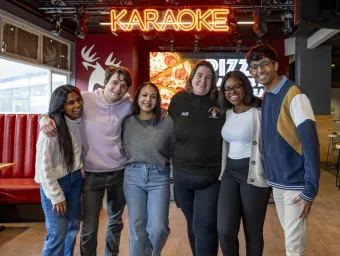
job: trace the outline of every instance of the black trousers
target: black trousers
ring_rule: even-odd
[[[188,236],[193,256],[217,256],[218,252],[217,216],[217,203],[220,183],[218,180],[218,176],[203,176],[189,175],[177,172],[174,172],[174,188],[176,204],[180,207],[186,218],[187,222],[187,228]]]
[[[264,244],[263,239],[263,227],[269,198],[271,192],[271,188],[267,188],[257,187],[249,184],[243,179],[248,176],[241,174],[249,171],[249,158],[246,159],[234,160],[228,158],[228,167],[222,179],[218,201],[218,232],[221,248],[224,256],[239,256],[239,245],[238,236],[241,218],[243,223],[246,243],[246,256],[261,256],[263,251]]]

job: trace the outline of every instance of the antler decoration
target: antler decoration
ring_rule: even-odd
[[[81,51],[81,54],[84,60],[88,62],[93,62],[100,58],[100,57],[95,58],[96,53],[95,53],[90,56],[90,52],[91,52],[94,46],[93,44],[86,52],[86,50],[87,46],[83,47]]]
[[[113,55],[113,51],[108,57],[105,62],[105,65],[110,66],[120,66],[121,61],[117,63],[115,63],[116,59],[117,58],[112,59]]]

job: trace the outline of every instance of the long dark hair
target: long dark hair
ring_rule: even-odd
[[[157,100],[156,105],[153,111],[154,111],[155,117],[155,121],[154,125],[156,125],[160,119],[161,115],[161,99],[160,95],[159,90],[155,84],[151,82],[143,82],[138,88],[135,94],[134,99],[132,105],[132,114],[134,115],[138,115],[140,112],[140,108],[138,102],[138,98],[140,94],[142,88],[147,87],[145,86],[149,86],[154,87],[157,93]]]
[[[56,88],[52,94],[49,106],[48,115],[55,121],[57,129],[58,141],[60,152],[63,157],[64,164],[66,165],[68,172],[72,172],[74,164],[74,158],[72,142],[71,136],[65,119],[64,112],[64,106],[67,99],[69,93],[75,92],[81,97],[80,91],[77,87],[67,84]]]
[[[227,72],[223,79],[221,84],[218,101],[222,113],[225,113],[227,110],[232,108],[234,106],[226,99],[225,94],[225,84],[227,80],[231,77],[233,77],[239,79],[242,83],[245,93],[244,101],[243,102],[245,106],[250,106],[258,108],[260,108],[262,103],[262,100],[254,95],[253,93],[253,89],[247,76],[242,72],[238,70]]]
[[[211,63],[208,61],[204,59],[200,60],[199,60],[195,65],[190,74],[185,88],[188,92],[192,93],[193,90],[192,81],[196,73],[198,68],[201,66],[203,66],[210,69],[212,74],[211,87],[209,94],[210,92],[210,98],[214,100],[217,98],[217,93],[216,76],[214,69]]]

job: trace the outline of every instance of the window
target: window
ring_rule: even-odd
[[[3,25],[3,34],[2,51],[22,57],[33,60],[38,61],[39,36],[35,34],[17,27],[11,24],[4,22]]]
[[[0,40],[1,44],[0,51],[0,113],[8,113],[19,114],[17,113],[29,114],[44,113],[48,111],[49,102],[52,92],[59,86],[68,83],[70,66],[70,43],[63,39],[49,34],[50,33],[21,21],[14,20],[10,17],[5,17],[0,13]]]
[[[0,58],[0,113],[43,113],[47,112],[51,93],[52,90],[61,85],[67,83],[69,77],[65,74],[53,73],[51,70],[17,62]]]
[[[0,24],[3,24],[0,28],[2,35],[2,39],[1,54],[14,58],[48,66],[68,71],[70,70],[70,44],[61,38],[56,37],[47,33],[39,32],[27,27],[27,24],[21,24],[0,16]]]
[[[68,65],[69,61],[69,49],[68,45],[62,43],[49,37],[45,36],[43,36],[43,64],[50,66],[67,70],[69,69]]]
[[[52,92],[58,87],[62,85],[68,84],[67,83],[68,79],[67,75],[55,73],[52,73]]]

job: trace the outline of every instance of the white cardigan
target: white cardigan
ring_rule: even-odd
[[[58,138],[57,136],[53,137],[49,137],[45,135],[42,131],[40,131],[38,140],[37,145],[36,157],[35,174],[35,182],[40,183],[47,198],[51,200],[53,205],[61,202],[65,200],[64,194],[57,180],[61,178],[68,174],[67,169],[62,160],[62,156],[59,149]],[[73,171],[82,169],[83,165],[81,159],[81,155],[82,143],[80,137],[79,124],[81,119],[71,120],[65,116],[66,120],[71,136],[73,148],[74,158],[74,166]]]
[[[247,183],[255,186],[262,187],[269,187],[266,182],[266,179],[264,173],[263,161],[263,157],[261,153],[262,151],[262,147],[261,124],[261,111],[258,109],[253,107],[252,110],[253,126],[252,143],[251,154],[249,162],[249,171],[247,181]],[[222,153],[222,160],[221,173],[219,179],[222,180],[223,175],[227,167],[227,160],[229,148],[229,143],[223,140]],[[226,114],[226,120],[227,120],[233,110],[228,110]]]

